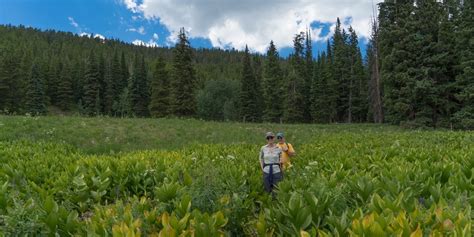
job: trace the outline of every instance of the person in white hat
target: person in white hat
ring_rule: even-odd
[[[280,158],[282,153],[282,149],[275,144],[275,135],[271,132],[267,132],[265,137],[267,142],[267,144],[261,147],[260,154],[259,156],[261,169],[263,173],[263,179],[264,187],[265,191],[272,194],[276,186],[283,178]]]

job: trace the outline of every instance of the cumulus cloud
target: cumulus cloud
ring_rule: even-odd
[[[171,32],[168,42],[172,42],[181,27],[185,27],[191,37],[199,37],[208,38],[214,47],[233,47],[241,50],[247,44],[254,50],[261,52],[265,51],[270,40],[274,40],[275,44],[279,47],[291,46],[294,34],[303,31],[314,22],[333,25],[337,17],[344,19],[350,17],[350,23],[361,37],[369,37],[370,29],[370,22],[373,6],[382,0],[294,0],[290,1],[280,0],[275,1],[269,0],[261,0],[257,1],[251,0],[176,0],[172,1],[166,0],[123,0],[128,9],[135,13],[143,14],[143,18],[157,20]],[[326,40],[329,36],[321,34],[321,28],[313,28],[312,37],[314,41]]]
[[[94,38],[98,38],[102,40],[105,40],[105,36],[104,36],[100,34],[96,34],[95,33]]]
[[[159,46],[157,42],[155,41],[157,40],[151,39],[147,42],[142,41],[142,40],[137,39],[133,41],[132,40],[132,44],[139,46],[152,47],[157,47]]]

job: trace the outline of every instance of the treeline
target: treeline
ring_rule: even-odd
[[[368,52],[369,71],[371,80],[370,92],[375,120],[410,126],[451,127],[474,129],[474,4],[472,0],[446,0],[442,1],[428,0],[387,0],[379,4],[378,22],[374,22],[373,33]]]
[[[275,45],[271,41],[265,55],[251,54],[248,49],[244,51],[211,49],[192,49],[184,30],[180,31],[177,44],[172,48],[150,48],[131,45],[115,40],[94,39],[61,32],[50,31],[42,32],[31,28],[0,26],[0,108],[5,113],[30,114],[63,113],[78,113],[90,116],[100,115],[150,117],[195,117],[212,120],[227,120],[253,122],[320,123],[387,122],[412,127],[447,127],[474,129],[474,27],[472,1],[414,1],[387,1],[379,4],[379,16],[374,19],[372,35],[365,60],[360,53],[358,36],[352,26],[344,30],[338,18],[333,36],[328,40],[326,49],[317,55],[313,55],[311,31],[297,33],[293,38],[294,52],[285,60],[279,56]]]

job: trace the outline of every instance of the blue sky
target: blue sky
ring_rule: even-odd
[[[274,40],[282,56],[287,56],[291,51],[291,37],[301,30],[310,27],[313,32],[313,46],[315,54],[326,47],[326,40],[331,34],[336,17],[344,18],[345,26],[353,25],[360,36],[360,47],[365,51],[366,38],[368,34],[367,21],[371,17],[370,6],[366,0],[352,1],[332,1],[324,0],[308,5],[308,1],[300,0],[294,0],[291,5],[287,3],[292,1],[248,0],[175,0],[171,1],[161,0],[4,0],[0,0],[0,24],[24,25],[42,29],[51,29],[76,33],[97,34],[110,38],[117,38],[123,41],[139,44],[166,46],[173,46],[176,33],[180,27],[185,27],[189,34],[192,47],[214,47],[242,49],[246,43],[254,52],[264,52],[270,40]]]

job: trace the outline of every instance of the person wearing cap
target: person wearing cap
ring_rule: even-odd
[[[276,186],[283,178],[281,167],[280,156],[281,158],[282,150],[274,143],[275,139],[275,135],[271,132],[267,132],[265,137],[267,142],[267,145],[261,147],[259,158],[260,162],[261,169],[263,173],[263,177],[264,187],[265,191],[272,194]]]
[[[278,132],[276,136],[278,141],[277,145],[282,151],[281,159],[282,165],[283,170],[286,170],[292,166],[291,164],[290,157],[292,157],[296,154],[292,144],[286,142],[283,132]]]

